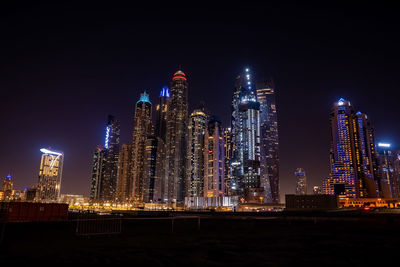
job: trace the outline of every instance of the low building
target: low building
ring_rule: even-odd
[[[339,201],[338,196],[321,194],[319,195],[285,195],[286,205],[286,210],[328,210],[335,209],[339,208]]]

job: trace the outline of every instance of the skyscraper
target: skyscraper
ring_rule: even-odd
[[[380,182],[380,186],[382,194],[381,197],[388,198],[399,198],[400,194],[399,174],[396,170],[396,161],[398,161],[397,155],[391,151],[391,145],[387,143],[378,143],[377,148],[378,154],[379,168]]]
[[[111,202],[115,201],[116,197],[118,173],[119,155],[119,145],[120,125],[118,120],[116,120],[114,116],[108,114],[108,117],[105,132],[105,138],[104,149],[100,146],[97,147],[93,155],[90,198],[91,202]]]
[[[58,151],[53,151],[49,149],[43,148],[39,150],[43,153],[41,159],[36,195],[35,200],[39,202],[55,202],[59,201],[61,184],[62,173],[64,154]]]
[[[122,203],[126,203],[133,202],[134,198],[134,183],[132,171],[133,157],[133,148],[132,144],[123,144],[120,153],[119,158],[118,177],[117,188],[116,201]]]
[[[307,193],[307,183],[306,174],[303,168],[297,168],[294,174],[295,174],[297,182],[296,191],[296,195],[306,195]]]
[[[224,151],[225,155],[224,159],[225,163],[224,176],[225,176],[224,180],[225,186],[224,184],[225,191],[226,192],[224,192],[226,196],[230,196],[231,194],[231,187],[232,189],[231,180],[231,169],[230,165],[232,156],[232,138],[231,129],[230,127],[223,129],[224,135]]]
[[[376,157],[374,143],[373,129],[365,114],[359,112],[355,112],[349,101],[345,100],[342,97],[334,106],[333,110],[330,116],[331,134],[331,150],[330,154],[331,170],[330,176],[324,180],[323,187],[324,194],[340,194],[351,198],[368,197],[375,197],[379,194],[377,188],[376,166],[374,162],[376,162]]]
[[[166,172],[167,161],[166,144],[167,122],[168,122],[167,118],[169,107],[170,94],[168,86],[164,86],[161,91],[159,97],[159,102],[156,107],[156,122],[155,135],[157,139],[156,164],[155,176],[154,187],[154,193],[153,200],[159,202],[163,202],[167,200],[167,181],[168,175]]]
[[[260,104],[260,148],[261,154],[260,158],[261,178],[261,185],[264,189],[264,193],[266,202],[279,203],[280,199],[279,170],[279,147],[278,130],[277,111],[275,97],[275,91],[273,83],[270,79],[257,84],[257,99]]]
[[[225,164],[224,139],[224,134],[222,129],[221,122],[216,116],[212,116],[208,123],[205,143],[204,186],[204,192],[206,197],[217,197],[225,195],[225,177],[224,172],[225,168]]]
[[[171,84],[170,93],[169,108],[167,112],[166,146],[166,171],[167,175],[166,182],[167,186],[166,193],[166,197],[167,201],[171,202],[175,201],[179,202],[183,202],[185,193],[186,161],[187,145],[187,134],[188,112],[188,85],[186,76],[183,72],[179,70],[173,76]]]
[[[252,79],[248,68],[243,73],[236,78],[236,87],[233,98],[232,105],[232,119],[231,123],[233,148],[233,158],[231,163],[233,184],[232,188],[236,191],[238,195],[245,199],[248,198],[246,201],[253,201],[251,199],[258,198],[261,193],[263,194],[260,181],[260,104],[257,100],[257,97],[251,81]],[[264,197],[260,196],[263,200]]]
[[[144,202],[146,198],[145,194],[148,193],[149,187],[148,189],[149,184],[148,180],[149,176],[148,170],[146,168],[146,143],[149,136],[153,135],[154,131],[152,121],[152,105],[149,99],[149,96],[145,91],[141,96],[139,100],[136,104],[134,119],[134,126],[132,146],[133,148],[133,152],[132,171],[134,184],[134,197],[135,201],[140,202]]]
[[[188,139],[187,162],[187,166],[186,197],[205,197],[204,185],[206,161],[205,157],[206,155],[206,149],[208,141],[208,133],[207,129],[208,121],[208,116],[204,110],[204,108],[196,109],[191,113],[188,125]]]
[[[120,125],[119,120],[116,120],[114,116],[110,115],[108,117],[106,128],[106,133],[104,149],[104,155],[102,163],[102,170],[100,186],[100,196],[99,194],[100,201],[107,202],[111,202],[115,201],[116,195],[116,191],[118,174],[119,152],[120,148],[119,145],[120,129]]]
[[[90,196],[90,200],[91,202],[95,202],[99,200],[100,196],[100,187],[102,175],[102,170],[104,155],[104,151],[102,147],[98,146],[95,150],[93,155],[92,162],[92,172],[91,183]]]

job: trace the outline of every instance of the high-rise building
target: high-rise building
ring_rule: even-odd
[[[104,149],[104,154],[102,162],[102,169],[101,177],[99,185],[100,186],[99,199],[102,202],[114,202],[116,197],[117,182],[118,174],[119,152],[120,148],[119,145],[120,129],[120,125],[119,120],[115,119],[115,117],[109,114],[106,129],[106,133]]]
[[[395,153],[395,157],[393,165],[394,170],[394,174],[393,176],[391,190],[392,188],[392,197],[395,198],[400,198],[400,155],[399,153]]]
[[[95,150],[93,155],[92,162],[92,174],[91,181],[90,198],[89,198],[91,202],[95,202],[99,200],[100,196],[100,187],[102,174],[102,170],[104,155],[104,151],[102,147],[98,146]]]
[[[400,198],[400,193],[399,174],[396,170],[396,161],[399,160],[396,154],[392,152],[391,148],[391,144],[385,143],[378,143],[377,146],[379,166],[380,183],[379,188],[380,186],[382,192],[381,197],[388,198]]]
[[[224,160],[225,164],[224,175],[225,176],[224,181],[224,186],[225,190],[224,194],[229,197],[232,193],[231,192],[231,186],[232,188],[231,181],[231,170],[230,166],[232,155],[232,138],[231,129],[230,127],[223,129],[224,135],[224,151],[225,155]]]
[[[377,183],[378,177],[375,177],[375,172],[374,168],[376,159],[374,143],[373,130],[370,123],[364,114],[355,111],[350,102],[341,98],[334,106],[333,110],[330,116],[331,140],[331,149],[330,154],[331,172],[328,178],[324,180],[323,187],[324,194],[344,195],[351,198],[373,197],[377,197]]]
[[[134,123],[133,140],[132,144],[133,148],[133,152],[132,171],[134,184],[134,197],[135,201],[139,202],[143,202],[148,199],[149,183],[149,171],[146,167],[146,162],[147,158],[146,155],[146,143],[149,136],[152,136],[154,131],[152,121],[152,105],[149,99],[149,96],[145,91],[141,96],[139,100],[136,104],[134,119]]]
[[[12,199],[13,185],[12,176],[9,174],[4,178],[2,187],[3,195],[3,200],[8,201]]]
[[[260,181],[260,104],[257,100],[257,96],[253,87],[251,80],[251,75],[248,68],[243,73],[236,78],[236,87],[233,98],[232,105],[232,119],[231,123],[233,148],[233,158],[231,162],[232,183],[232,187],[236,192],[243,199],[247,201],[252,201],[259,198],[264,199],[263,192]]]
[[[225,167],[224,136],[222,129],[221,122],[216,116],[212,116],[208,123],[206,136],[204,153],[205,157],[204,163],[204,195],[207,197],[217,197],[225,195],[225,177],[224,173]]]
[[[159,97],[159,102],[156,107],[156,122],[155,135],[157,139],[156,165],[154,187],[154,192],[153,201],[158,202],[163,202],[167,201],[167,181],[168,175],[166,172],[167,159],[166,146],[167,122],[168,122],[167,118],[169,107],[170,94],[168,86],[164,86],[161,91]]]
[[[205,160],[207,146],[208,142],[208,133],[207,129],[208,123],[208,116],[204,110],[204,108],[195,109],[191,114],[188,125],[188,139],[187,162],[187,166],[186,197],[205,197],[204,185],[205,173],[206,158]]]
[[[64,153],[57,151],[53,151],[49,149],[43,148],[39,150],[44,154],[42,154],[39,172],[36,196],[35,200],[39,202],[58,202],[60,195],[61,182],[63,165]]]
[[[265,202],[279,203],[280,201],[279,166],[279,146],[278,131],[277,110],[275,98],[275,90],[272,80],[267,80],[257,84],[257,99],[260,104],[260,152],[261,186],[264,188]]]
[[[104,148],[100,146],[97,147],[94,152],[92,162],[92,175],[91,179],[90,202],[114,202],[116,198],[119,157],[119,147],[120,125],[118,120],[116,120],[114,116],[108,115],[105,133],[105,139]]]
[[[304,170],[305,169],[299,168],[298,167],[294,173],[296,177],[297,184],[296,189],[296,195],[306,195],[307,193],[307,183],[306,174]]]
[[[132,144],[123,144],[120,153],[119,158],[118,177],[117,188],[116,201],[122,203],[128,203],[134,201],[134,183],[132,171],[133,155],[133,148]]]
[[[181,71],[177,71],[173,76],[170,88],[170,93],[169,108],[167,112],[166,146],[166,171],[167,175],[166,184],[166,198],[168,202],[183,202],[185,193],[186,164],[187,142],[188,104],[188,85],[186,75]]]

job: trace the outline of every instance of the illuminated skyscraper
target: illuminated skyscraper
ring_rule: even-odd
[[[246,197],[258,197],[263,189],[261,189],[260,176],[260,104],[257,99],[251,80],[252,79],[248,68],[243,73],[236,78],[236,88],[232,103],[232,119],[231,123],[233,148],[233,158],[231,163],[233,184],[232,188],[236,191],[239,196]]]
[[[2,199],[6,201],[7,201],[11,200],[12,196],[13,187],[12,176],[9,174],[4,178],[2,187],[3,197]]]
[[[167,112],[166,147],[166,171],[168,175],[166,181],[166,197],[167,201],[171,202],[175,201],[183,203],[185,192],[186,164],[188,115],[188,85],[186,75],[181,71],[177,71],[173,77],[170,90],[170,95],[169,108]]]
[[[149,96],[145,91],[141,96],[139,100],[136,104],[134,119],[134,126],[132,148],[133,146],[133,152],[132,171],[134,184],[134,197],[135,201],[142,202],[146,201],[147,198],[145,194],[149,192],[149,181],[148,183],[149,175],[148,171],[146,168],[146,146],[147,138],[153,135],[152,114],[152,105],[149,99]]]
[[[120,152],[119,159],[118,176],[117,189],[116,200],[121,203],[128,203],[133,201],[134,191],[134,183],[132,171],[133,155],[133,148],[132,144],[123,144]]]
[[[187,173],[186,190],[187,188],[186,197],[205,197],[204,186],[205,172],[206,158],[205,160],[207,146],[208,142],[208,134],[207,130],[208,120],[208,116],[203,108],[193,110],[190,116],[188,128],[188,139],[187,162]]]
[[[224,151],[225,155],[224,160],[225,164],[224,175],[225,176],[224,181],[225,195],[230,197],[231,193],[231,171],[230,164],[232,156],[232,139],[231,128],[229,127],[230,128],[226,128],[223,130],[224,134]]]
[[[388,198],[400,198],[400,189],[399,178],[400,178],[398,170],[395,170],[400,166],[396,166],[399,160],[397,155],[391,151],[391,145],[387,143],[378,143],[377,147],[379,163],[380,187],[382,192],[381,197]]]
[[[93,155],[92,162],[92,172],[91,183],[90,196],[90,200],[91,202],[95,202],[99,200],[100,194],[100,186],[102,174],[102,170],[104,155],[104,151],[102,147],[98,146],[95,150]]]
[[[269,80],[257,84],[257,99],[260,104],[260,147],[261,155],[260,159],[261,177],[261,186],[264,188],[265,202],[280,203],[279,169],[279,148],[278,129],[277,112],[273,82]]]
[[[224,173],[225,167],[225,158],[224,145],[224,134],[222,130],[221,123],[217,117],[212,116],[208,124],[205,145],[204,184],[204,191],[206,197],[217,197],[225,195],[225,177]]]
[[[307,182],[306,175],[305,171],[301,168],[297,168],[294,174],[295,174],[297,182],[296,191],[296,195],[306,195],[307,193]]]
[[[113,115],[109,115],[106,127],[106,133],[104,149],[104,154],[102,162],[101,171],[101,177],[99,185],[100,186],[99,195],[99,200],[103,202],[111,202],[115,201],[116,195],[118,173],[119,153],[120,148],[119,146],[120,128],[120,124],[118,120],[117,121]]]
[[[64,156],[63,152],[53,151],[49,149],[42,148],[40,151],[43,153],[41,159],[37,188],[35,200],[39,202],[56,202],[59,200],[62,174],[63,162]]]
[[[376,177],[376,158],[373,131],[370,123],[365,115],[359,112],[355,113],[354,109],[348,101],[341,98],[334,106],[333,110],[330,116],[331,134],[331,150],[330,154],[331,162],[331,172],[329,177],[324,180],[323,187],[324,194],[340,194],[351,198],[370,197],[375,197],[378,195],[377,190],[377,186],[378,177]]]
[[[166,156],[167,158],[166,149],[166,142],[167,122],[167,118],[169,107],[170,94],[168,86],[164,86],[161,91],[159,98],[159,102],[156,107],[156,121],[155,136],[157,139],[156,164],[155,176],[154,185],[154,193],[153,200],[159,202],[164,202],[167,198],[166,194],[167,188],[167,183],[166,183],[168,175],[166,172]]]

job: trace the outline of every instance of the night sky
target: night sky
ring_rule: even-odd
[[[392,6],[362,4],[350,6],[342,3],[300,5],[284,4],[259,5],[229,2],[225,5],[205,4],[190,8],[183,2],[177,1],[161,7],[152,1],[148,6],[131,6],[111,1],[108,5],[97,2],[86,4],[81,3],[28,4],[18,3],[0,8],[0,98],[1,130],[0,177],[12,174],[17,190],[36,185],[41,155],[40,148],[48,147],[65,152],[64,169],[61,189],[62,193],[89,195],[92,154],[96,145],[104,143],[105,125],[108,114],[114,114],[121,122],[121,144],[132,142],[134,106],[144,89],[149,92],[152,103],[156,105],[159,92],[163,85],[169,85],[173,74],[180,66],[188,77],[190,112],[203,100],[211,112],[221,118],[224,127],[230,124],[230,107],[235,76],[247,65],[257,78],[273,77],[276,91],[280,141],[281,200],[285,193],[294,193],[295,185],[294,170],[299,166],[306,170],[309,186],[319,185],[329,172],[329,115],[333,103],[341,97],[348,99],[357,109],[367,114],[376,130],[376,139],[397,145],[400,141],[398,95],[400,51],[398,10]]]

